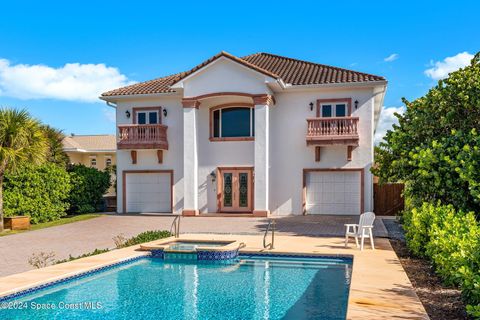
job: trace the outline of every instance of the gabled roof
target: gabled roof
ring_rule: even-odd
[[[336,67],[275,55],[267,53],[258,53],[240,58],[223,51],[218,54],[205,61],[188,71],[144,82],[139,83],[102,93],[102,97],[125,95],[167,93],[176,92],[170,87],[173,85],[221,57],[225,57],[272,78],[282,80],[285,84],[296,85],[334,84],[343,83],[354,83],[380,81],[385,81],[384,77]]]
[[[93,152],[97,152],[106,151],[104,152],[114,151],[116,148],[116,139],[115,135],[74,135],[72,136],[66,136],[62,142],[64,151],[72,151],[87,152],[91,151]]]

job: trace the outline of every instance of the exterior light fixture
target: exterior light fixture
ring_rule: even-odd
[[[214,169],[210,174],[210,177],[214,183],[215,179],[216,181],[216,172]]]
[[[131,114],[130,115],[130,111],[127,110],[125,113],[126,117],[129,118],[130,118]]]
[[[310,105],[310,110],[313,111],[313,109],[314,103],[312,102],[310,102],[309,107]]]
[[[167,111],[164,107],[163,112],[163,116],[166,117],[167,117],[168,112]]]
[[[355,105],[355,109],[359,108],[358,107],[359,101],[357,100],[356,99],[354,103]]]

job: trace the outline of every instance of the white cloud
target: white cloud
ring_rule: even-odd
[[[395,53],[392,54],[385,58],[384,59],[385,62],[391,62],[398,59],[399,58],[399,54]]]
[[[102,110],[104,117],[110,122],[115,123],[116,121],[116,115],[115,111],[111,108],[106,108],[105,106]]]
[[[104,64],[90,64],[68,63],[61,67],[56,68],[44,65],[11,64],[9,60],[5,59],[0,59],[0,96],[6,96],[25,100],[30,99],[53,99],[73,101],[92,102],[99,102],[98,96],[103,92],[133,83],[115,67],[109,67]]]
[[[374,140],[376,145],[381,141],[386,134],[388,130],[392,129],[393,124],[398,124],[398,118],[393,114],[397,113],[402,114],[405,112],[405,106],[399,107],[383,107],[378,124],[376,129],[375,134]]]
[[[428,69],[424,71],[425,75],[435,80],[446,78],[448,74],[461,68],[469,65],[474,56],[467,52],[462,52],[454,56],[446,58],[442,61],[433,62],[432,60],[430,64],[434,67]]]

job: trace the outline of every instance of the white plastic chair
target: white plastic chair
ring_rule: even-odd
[[[346,229],[345,238],[345,247],[349,246],[348,245],[349,237],[351,236],[355,238],[355,242],[357,247],[357,249],[359,245],[358,240],[359,237],[361,239],[361,243],[360,247],[362,251],[364,247],[364,241],[365,237],[369,237],[370,239],[371,248],[374,249],[373,231],[373,223],[375,219],[375,214],[372,212],[367,212],[360,215],[359,222],[358,224],[345,224]]]

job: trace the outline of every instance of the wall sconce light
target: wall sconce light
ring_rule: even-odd
[[[166,117],[167,117],[168,111],[167,113],[167,109],[163,108],[163,116]]]
[[[215,179],[216,181],[216,172],[214,169],[210,174],[210,177],[214,183]]]
[[[314,111],[313,110],[314,103],[312,102],[311,101],[309,105],[310,107],[310,111]]]
[[[357,100],[356,99],[354,103],[355,105],[355,109],[359,108],[358,107],[359,101]]]
[[[129,118],[130,118],[131,114],[130,111],[127,110],[125,113],[126,117]]]

